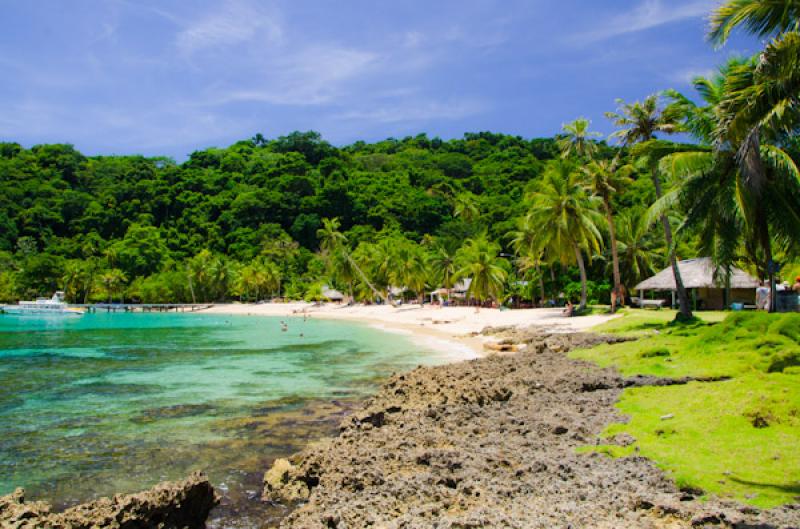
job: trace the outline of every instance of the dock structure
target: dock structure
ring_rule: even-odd
[[[106,311],[107,312],[168,312],[172,311],[177,312],[193,312],[209,308],[214,305],[210,303],[200,304],[190,303],[151,304],[134,303],[96,303],[92,304],[71,304],[70,307],[83,308],[90,312]]]

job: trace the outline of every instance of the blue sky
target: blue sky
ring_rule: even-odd
[[[531,137],[554,135],[564,123],[582,115],[592,119],[595,130],[612,132],[603,112],[615,109],[615,98],[634,100],[670,86],[690,93],[689,78],[708,73],[730,55],[755,53],[759,42],[737,36],[723,50],[715,51],[704,39],[706,19],[717,0],[630,0],[364,1],[166,0],[40,0],[34,1],[0,0],[0,140],[26,144],[70,142],[86,154],[123,154],[168,155],[182,161],[192,151],[211,146],[225,146],[259,132],[271,138],[297,130],[316,130],[335,145],[425,133],[445,138],[460,137],[464,132],[488,130]]]

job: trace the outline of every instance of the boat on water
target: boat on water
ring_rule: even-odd
[[[21,301],[16,305],[2,305],[2,312],[9,314],[17,314],[24,315],[28,314],[45,315],[80,315],[84,314],[84,310],[77,308],[69,307],[69,305],[63,301],[65,292],[59,291],[54,294],[52,298],[39,298],[34,301]]]

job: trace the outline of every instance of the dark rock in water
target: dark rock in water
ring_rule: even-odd
[[[18,488],[14,493],[0,498],[0,528],[19,529],[199,529],[203,529],[210,510],[220,501],[205,475],[198,472],[181,481],[161,483],[146,491],[127,495],[117,495],[112,498],[104,498],[71,508],[61,513],[52,513],[50,505],[44,502],[24,502],[24,490]]]

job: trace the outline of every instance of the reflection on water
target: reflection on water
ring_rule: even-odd
[[[367,327],[322,320],[290,320],[289,332],[281,332],[278,318],[172,314],[92,314],[77,318],[39,320],[26,317],[0,316],[0,495],[24,485],[31,499],[46,499],[61,507],[112,493],[137,491],[167,479],[180,479],[196,468],[204,470],[224,496],[223,505],[214,512],[214,527],[258,527],[252,520],[275,519],[283,513],[258,501],[264,468],[276,457],[284,457],[304,447],[308,441],[334,433],[342,415],[381,378],[395,371],[438,360],[434,354],[420,350],[402,336],[384,334]]]

